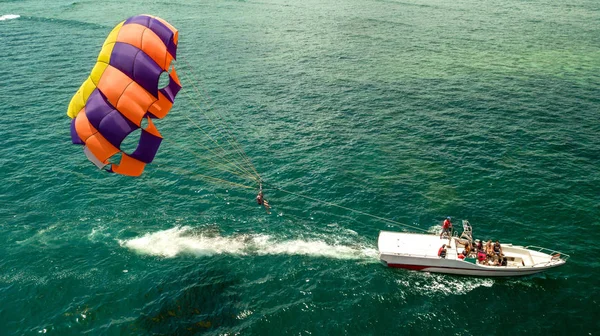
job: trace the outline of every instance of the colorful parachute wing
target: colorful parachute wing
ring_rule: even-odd
[[[179,79],[171,63],[175,59],[178,40],[178,31],[167,22],[159,18],[146,15],[138,15],[130,18],[117,25],[107,37],[92,72],[73,97],[68,108],[67,115],[73,119],[71,123],[71,135],[73,144],[84,144],[84,151],[89,160],[99,167],[115,173],[132,176],[139,176],[143,171],[146,164],[153,161],[162,140],[162,136],[152,122],[152,118],[162,118],[167,115],[181,86]],[[120,147],[124,139],[130,134],[141,128],[141,135],[137,147],[133,153],[125,153]],[[159,89],[159,79],[163,72],[169,73],[169,85]],[[117,164],[108,159],[120,153],[120,160]]]

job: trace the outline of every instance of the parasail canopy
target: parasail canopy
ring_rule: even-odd
[[[175,97],[182,87],[176,72],[171,63],[176,57],[178,33],[174,27],[161,18],[145,15],[138,15],[130,18],[118,24],[107,37],[92,72],[73,97],[68,108],[67,115],[73,119],[71,123],[71,135],[73,144],[84,144],[84,152],[90,161],[99,167],[115,173],[132,176],[140,176],[146,164],[152,162],[163,138],[151,120],[165,117],[172,107]],[[127,136],[141,128],[137,147],[131,154],[122,150],[121,145]],[[169,84],[159,89],[159,79],[165,71],[169,77]]]

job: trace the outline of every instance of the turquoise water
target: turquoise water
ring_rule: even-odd
[[[137,4],[121,1],[30,1],[0,1],[0,172],[0,334],[242,334],[384,335],[389,334],[546,334],[593,335],[598,333],[600,275],[597,246],[600,212],[600,4],[596,1],[401,1],[153,1]],[[69,140],[68,101],[90,72],[105,36],[120,20],[142,13],[158,15],[180,29],[178,66],[184,86],[170,115],[158,123],[165,140],[155,160],[138,179],[99,172]],[[403,229],[366,216],[276,190],[272,186],[431,231],[446,216],[471,220],[476,237],[561,250],[573,256],[565,266],[537,276],[509,279],[469,278],[387,269],[378,263],[376,242],[378,231]],[[197,125],[213,136],[225,128],[210,126],[207,116],[226,123],[267,184],[265,194],[273,208],[270,216],[254,204],[255,190],[206,181],[211,176],[254,187],[251,182],[218,170],[214,155],[203,149],[212,143]]]

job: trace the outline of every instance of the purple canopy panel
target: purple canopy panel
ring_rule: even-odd
[[[119,111],[115,110],[105,117],[101,122],[98,130],[103,137],[111,143],[114,147],[120,148],[121,143],[128,135],[140,127],[137,126],[126,118],[119,112]]]
[[[162,138],[156,136],[142,129],[142,131],[139,144],[135,151],[129,156],[143,162],[148,163],[152,162],[157,152],[162,140]]]
[[[134,81],[143,87],[147,91],[151,94],[158,99],[158,85],[160,76],[163,71],[159,65],[151,58],[145,53],[141,50],[136,56],[134,64],[134,70],[133,77]]]
[[[86,103],[85,111],[88,119],[91,125],[98,130],[102,121],[106,116],[116,110],[107,100],[101,92],[96,88],[90,95]]]
[[[119,70],[125,74],[129,77],[133,79],[134,67],[134,61],[135,57],[141,50],[129,44],[121,42],[115,42],[112,52],[110,56],[109,64]]]
[[[158,97],[158,83],[160,75],[162,71],[161,67],[145,53],[141,50],[127,43],[117,42],[114,47],[110,59],[110,65],[121,71],[155,97]]]
[[[168,98],[170,102],[174,102],[174,99],[178,92],[180,91],[181,87],[174,79],[171,75],[172,74],[169,74],[169,78],[170,80],[168,86],[160,90],[159,91]]]
[[[75,128],[75,124],[76,118],[73,118],[71,121],[70,131],[72,143],[75,144],[83,145],[85,144],[81,139],[77,133]]]

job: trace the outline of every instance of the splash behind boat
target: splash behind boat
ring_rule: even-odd
[[[472,252],[464,259],[458,258],[469,243],[473,244],[472,231],[469,221],[463,220],[463,232],[460,237],[456,235],[443,238],[436,234],[425,234],[381,231],[378,238],[379,257],[382,263],[390,267],[429,272],[491,277],[504,276],[519,276],[530,275],[563,265],[570,256],[563,253],[536,246],[517,246],[510,244],[502,244],[502,249],[505,265],[499,266],[487,261],[478,261],[477,254]],[[438,251],[443,244],[446,244],[446,258],[438,257]]]

